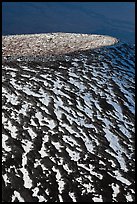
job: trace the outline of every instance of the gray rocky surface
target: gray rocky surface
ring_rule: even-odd
[[[2,55],[5,56],[30,56],[35,55],[33,56],[51,55],[55,55],[68,53],[76,51],[91,49],[104,46],[115,44],[118,40],[115,38],[109,36],[97,35],[82,34],[68,33],[50,33],[46,34],[40,34],[22,35],[2,36]]]

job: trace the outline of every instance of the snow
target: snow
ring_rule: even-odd
[[[53,167],[52,168],[52,169],[55,173],[56,171],[56,177],[59,187],[58,186],[59,194],[61,194],[64,188],[65,182],[63,180],[59,170],[57,168]]]
[[[69,192],[69,196],[72,198],[72,202],[77,202],[74,192]]]
[[[18,191],[14,190],[14,195],[12,195],[12,201],[10,202],[14,202],[16,198],[20,201],[18,202],[25,202],[25,200],[23,199]]]
[[[97,195],[99,196],[95,197],[92,198],[94,202],[103,202],[102,195]]]
[[[113,198],[116,198],[119,192],[120,192],[119,185],[117,184],[112,183],[111,186],[113,190]]]
[[[32,189],[33,192],[32,196],[34,196],[38,198],[40,200],[37,202],[46,202],[47,201],[46,198],[42,197],[44,196],[38,195],[39,189],[38,187],[34,187],[36,188]]]
[[[25,187],[30,189],[32,186],[32,181],[29,176],[28,172],[25,168],[25,165],[27,165],[27,156],[28,152],[32,149],[32,142],[26,141],[23,142],[26,144],[23,145],[25,152],[24,154],[23,152],[22,159],[22,168],[20,168],[20,170],[23,174],[24,185]]]
[[[118,159],[119,164],[120,162],[121,169],[124,169],[122,170],[127,171],[127,167],[126,166],[125,161],[122,155],[122,149],[118,141],[118,140],[117,136],[116,136],[109,131],[108,129],[104,129],[105,133],[106,133],[105,136],[109,142],[110,143],[110,147],[112,147],[112,148],[115,152],[117,155],[114,156]]]
[[[67,153],[68,151],[70,158],[71,156],[71,160],[78,161],[80,158],[80,153],[79,153],[75,151],[73,151],[67,147],[66,148]]]
[[[11,147],[8,147],[6,144],[7,139],[8,141],[8,136],[4,134],[2,134],[2,147],[5,151],[10,152],[11,151]]]
[[[10,182],[8,178],[7,174],[2,175],[2,177],[3,177],[6,187],[9,182],[10,184]]]

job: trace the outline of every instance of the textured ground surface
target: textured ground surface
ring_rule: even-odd
[[[106,45],[111,45],[116,43],[118,39],[109,36],[97,35],[82,34],[68,33],[50,33],[46,34],[40,34],[22,35],[2,36],[2,55],[5,56],[28,56],[51,55],[55,55],[72,52],[80,50],[87,50],[87,49],[100,47]]]
[[[2,69],[2,158],[2,197],[5,202],[19,202],[23,201],[27,202],[70,202],[103,202],[108,201],[125,202],[134,201],[135,191],[134,161],[135,163],[134,150],[135,137],[134,128],[134,99],[135,95],[134,91],[135,83],[134,77],[135,73],[134,56],[134,48],[124,44],[119,44],[111,47],[64,55],[64,57],[39,60],[28,60],[21,58],[14,60],[3,60]]]

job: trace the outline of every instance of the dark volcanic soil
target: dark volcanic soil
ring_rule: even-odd
[[[15,60],[5,59],[2,65],[2,169],[2,198],[3,202],[69,202],[126,202],[135,201],[135,173],[134,164],[135,160],[134,153],[135,149],[134,114],[135,81],[134,48],[126,44],[120,44],[110,47],[70,54],[59,57],[48,59],[41,59],[19,58]]]

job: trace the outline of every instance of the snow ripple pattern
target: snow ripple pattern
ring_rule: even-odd
[[[114,46],[64,55],[61,59],[41,60],[25,60],[20,58],[16,60],[7,60],[3,61],[2,70],[2,192],[3,202],[112,202],[127,202],[134,201],[135,191],[135,177],[134,166],[135,160],[134,153],[135,149],[134,145],[135,135],[134,129],[135,115],[134,111],[135,107],[135,78],[134,49],[126,44],[119,44]]]

